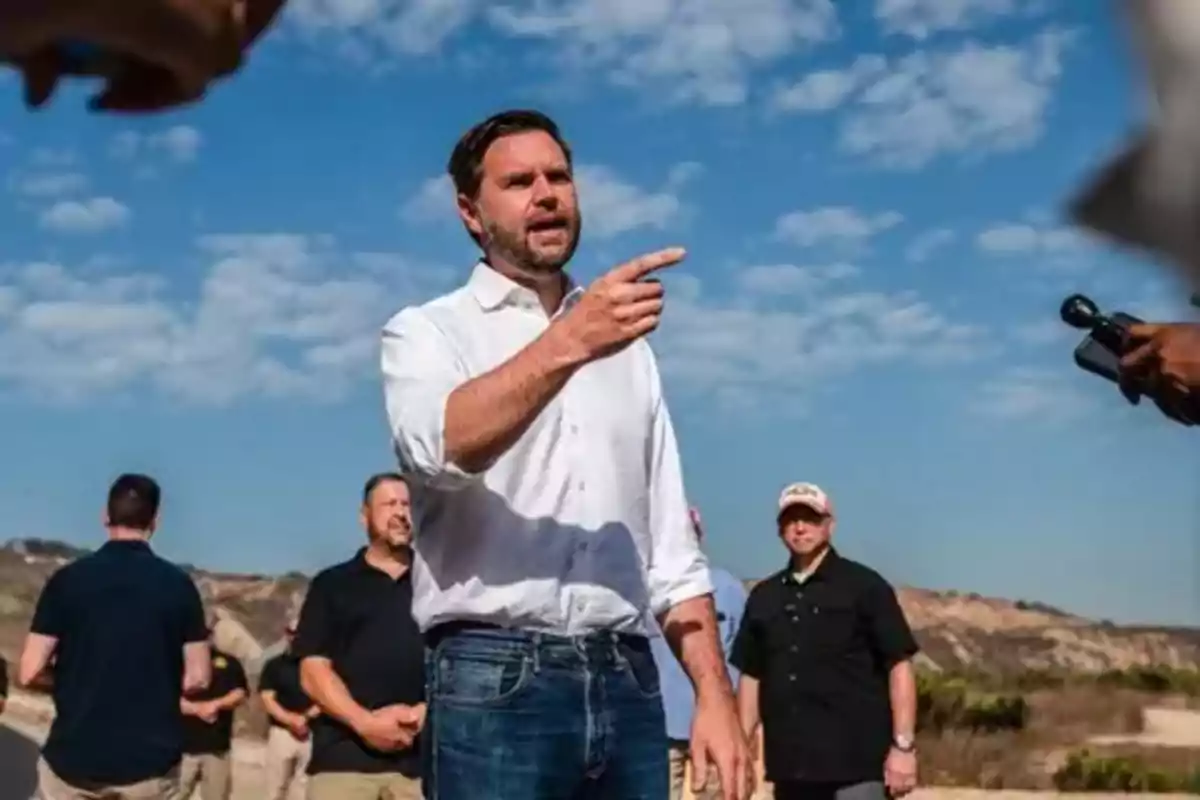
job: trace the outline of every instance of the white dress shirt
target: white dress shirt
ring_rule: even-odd
[[[423,305],[402,309],[383,328],[381,361],[387,414],[401,470],[411,482],[415,531],[413,614],[422,631],[448,621],[477,621],[572,636],[602,629],[649,635],[655,617],[680,602],[712,592],[708,563],[692,531],[676,442],[653,352],[645,339],[578,370],[509,451],[481,474],[470,474],[445,458],[444,433],[446,400],[456,387],[502,364],[546,330],[550,322],[536,295],[480,262],[465,286]],[[573,286],[558,314],[571,307],[583,290]]]

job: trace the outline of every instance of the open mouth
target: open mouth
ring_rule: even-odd
[[[554,217],[533,221],[527,227],[527,231],[531,234],[537,233],[560,232],[566,232],[569,226],[566,218],[558,217]]]

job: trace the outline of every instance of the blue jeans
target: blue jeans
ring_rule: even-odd
[[[469,627],[432,640],[427,653],[427,722],[422,742],[425,761],[425,797],[435,800],[665,800],[669,792],[668,747],[657,669],[646,638],[604,633],[567,637],[508,630]]]

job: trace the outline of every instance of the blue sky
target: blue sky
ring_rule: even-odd
[[[392,464],[377,372],[377,329],[398,308],[445,291],[467,275],[475,256],[440,177],[455,137],[499,107],[538,106],[558,119],[576,149],[586,232],[573,269],[585,279],[626,258],[668,244],[685,244],[691,256],[667,277],[667,319],[654,336],[678,429],[690,493],[707,518],[712,558],[745,576],[761,576],[781,564],[771,507],[783,483],[813,479],[834,495],[840,510],[839,546],[900,583],[1040,600],[1111,619],[1195,623],[1200,609],[1196,435],[1163,421],[1152,408],[1129,408],[1110,386],[1072,366],[1073,335],[1056,318],[1064,295],[1086,290],[1103,305],[1158,318],[1190,315],[1167,271],[1146,259],[1091,245],[1061,220],[1062,200],[1137,127],[1145,100],[1109,4],[986,0],[694,0],[519,0],[487,5],[470,0],[296,0],[241,73],[195,109],[144,119],[89,117],[82,108],[90,86],[70,86],[41,114],[22,111],[15,80],[0,77],[0,395],[6,457],[0,460],[0,536],[46,536],[93,544],[106,484],[123,469],[159,475],[166,491],[161,551],[209,567],[254,571],[315,570],[359,545],[355,511],[362,479]]]

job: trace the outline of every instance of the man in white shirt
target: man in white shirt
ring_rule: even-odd
[[[663,308],[663,287],[646,276],[683,259],[682,249],[660,251],[619,266],[585,289],[563,271],[578,243],[581,226],[570,151],[554,122],[536,111],[506,111],[477,124],[460,139],[449,161],[461,220],[484,254],[465,286],[423,305],[404,309],[390,320],[383,331],[382,360],[386,405],[396,453],[411,484],[415,517],[414,614],[429,647],[426,776],[429,800],[595,798],[660,800],[668,793],[667,744],[658,675],[648,639],[656,616],[697,689],[691,748],[699,776],[715,763],[728,799],[749,797],[752,769],[719,643],[708,564],[692,534],[676,443],[653,353],[643,336],[656,328]]]

